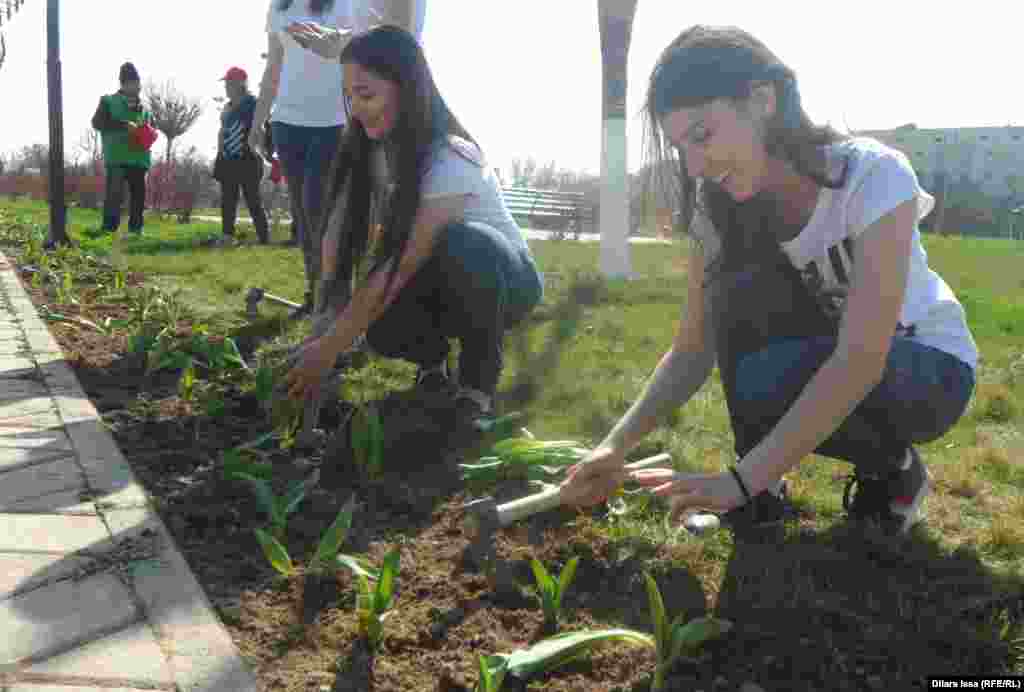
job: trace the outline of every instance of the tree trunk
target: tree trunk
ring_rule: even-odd
[[[66,212],[64,190],[63,117],[62,100],[61,66],[59,54],[59,0],[47,0],[47,41],[48,45],[47,70],[49,117],[49,186],[50,224],[47,247],[71,244],[66,231]]]
[[[167,137],[167,147],[165,155],[165,161],[168,166],[170,166],[172,159],[172,150],[174,138],[170,137]]]
[[[608,278],[632,278],[628,239],[629,235],[629,204],[626,123],[626,107],[628,54],[637,0],[598,0],[602,55],[603,81],[602,116],[602,179],[599,221],[601,238],[601,271]]]

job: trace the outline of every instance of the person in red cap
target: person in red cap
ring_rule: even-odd
[[[267,218],[260,194],[260,185],[264,172],[262,159],[248,144],[257,99],[249,92],[246,71],[239,67],[231,67],[223,77],[227,101],[221,115],[221,126],[218,137],[218,152],[214,167],[214,177],[221,185],[223,244],[233,243],[239,196],[241,192],[250,211],[257,235],[262,244],[269,243],[269,230]]]

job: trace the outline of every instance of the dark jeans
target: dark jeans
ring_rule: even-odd
[[[103,230],[112,232],[117,230],[120,224],[121,210],[125,183],[128,185],[130,196],[129,230],[138,232],[142,229],[144,220],[143,215],[145,207],[147,169],[141,167],[127,166],[106,166],[106,173]]]
[[[448,357],[450,337],[460,340],[459,384],[494,396],[503,364],[504,331],[522,321],[543,298],[543,280],[528,250],[518,248],[500,232],[486,225],[473,223],[453,223],[442,230],[434,252],[385,312],[368,330],[367,339],[373,350],[387,357],[404,359],[425,367],[436,366]]]
[[[322,271],[321,266],[320,217],[323,206],[323,193],[330,167],[337,150],[343,126],[321,127],[305,127],[272,121],[272,136],[275,149],[279,156],[288,185],[292,212],[298,241],[303,251],[308,293],[313,294],[318,286]]]
[[[261,242],[267,242],[269,238],[269,230],[267,217],[261,198],[259,186],[263,176],[262,162],[254,157],[234,160],[226,160],[222,161],[221,198],[223,233],[227,236],[234,236],[240,191],[243,196],[252,217],[256,232]]]
[[[822,314],[796,275],[781,262],[724,274],[716,299],[726,312],[719,314],[717,332],[720,366],[738,454],[742,457],[763,440],[795,402],[807,384],[836,348],[836,325]],[[928,442],[943,436],[963,415],[975,387],[974,370],[954,356],[907,338],[894,337],[882,380],[817,450],[817,454],[850,462],[867,473],[882,473],[898,467],[911,444]]]
[[[910,444],[930,442],[944,435],[961,417],[973,392],[975,379],[972,369],[953,355],[905,338],[894,338],[883,378],[839,427],[815,452],[821,455],[850,462],[867,472],[881,473],[898,467]],[[735,409],[737,453],[743,455],[759,443],[774,427],[836,347],[836,340],[827,336],[778,342],[739,361],[736,373]]]

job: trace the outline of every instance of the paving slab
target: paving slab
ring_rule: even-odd
[[[62,554],[44,554],[0,553],[0,600],[4,600],[15,594],[33,589],[46,582],[56,581],[70,577],[89,565],[91,561],[84,557],[70,556]]]
[[[28,344],[22,340],[12,338],[4,339],[2,334],[0,334],[0,357],[18,356],[24,354],[28,349]]]
[[[0,474],[0,512],[16,509],[25,510],[32,507],[39,507],[42,512],[53,502],[46,497],[70,491],[80,492],[85,489],[83,474],[73,459],[66,459],[30,466],[6,473]],[[0,453],[8,450],[0,449]]]
[[[72,450],[71,441],[62,427],[55,427],[0,425],[0,448],[57,449],[68,451]]]
[[[5,402],[10,400],[41,397],[49,396],[51,390],[41,382],[29,379],[6,379],[0,386],[0,401]]]
[[[32,413],[20,416],[9,417],[0,419],[0,436],[7,435],[9,431],[17,431],[29,428],[48,429],[58,430],[66,436],[63,424],[54,407],[49,411],[41,413]]]
[[[0,552],[47,553],[72,553],[92,546],[95,548],[109,543],[110,535],[104,522],[97,516],[62,515],[42,514],[0,514]]]
[[[142,622],[130,625],[124,629],[33,665],[21,672],[25,676],[42,675],[90,678],[101,678],[107,681],[122,681],[130,686],[144,683],[173,684],[173,677],[168,664],[148,623]]]
[[[8,418],[20,418],[37,414],[51,414],[54,410],[54,400],[49,396],[30,399],[23,399],[10,401],[0,402],[0,420]]]
[[[28,659],[48,657],[111,632],[121,629],[138,619],[135,598],[114,574],[99,574],[80,581],[61,581],[0,602],[0,629],[5,635],[0,641],[0,669],[10,671]]]
[[[98,515],[97,502],[84,492],[84,488],[60,491],[36,498],[26,499],[13,503],[4,510],[10,513],[88,515]]]
[[[4,478],[3,473],[24,467],[74,455],[73,451],[68,449],[40,447],[34,448],[22,448],[21,447],[0,447],[0,479]]]
[[[117,687],[102,686],[102,687],[93,686],[88,684],[74,684],[73,686],[48,684],[24,683],[16,683],[3,689],[3,692],[151,692],[151,688],[146,688],[141,690],[137,688]]]
[[[24,355],[4,355],[0,357],[0,372],[6,376],[21,375],[36,370],[36,365],[31,358]]]

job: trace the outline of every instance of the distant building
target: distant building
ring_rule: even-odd
[[[933,192],[943,171],[948,172],[950,185],[967,182],[977,185],[986,195],[999,199],[1013,198],[1017,202],[1024,201],[1024,126],[929,129],[910,124],[895,129],[861,131],[856,134],[875,138],[901,151],[909,158],[923,186]]]

